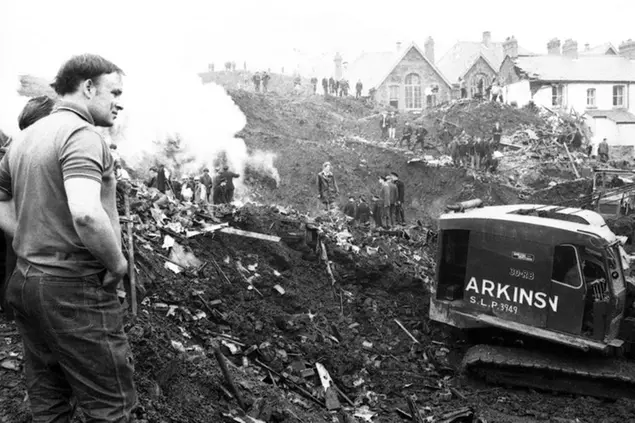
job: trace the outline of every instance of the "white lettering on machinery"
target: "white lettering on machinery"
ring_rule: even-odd
[[[487,295],[492,298],[501,299],[503,298],[509,301],[520,304],[526,304],[541,309],[546,308],[547,303],[554,312],[557,312],[558,304],[558,296],[550,297],[546,292],[536,292],[519,287],[513,286],[506,284],[496,283],[490,280],[483,279],[479,288],[479,284],[475,277],[471,277],[466,287],[465,291],[473,291],[477,294],[484,296]],[[512,295],[510,299],[509,289],[512,289]]]

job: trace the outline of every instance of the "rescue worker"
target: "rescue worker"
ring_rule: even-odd
[[[396,219],[397,224],[405,225],[405,214],[404,210],[405,194],[405,186],[404,182],[400,180],[398,175],[396,172],[392,172],[391,174],[393,182],[397,189],[397,200],[395,205],[395,209]]]
[[[383,227],[383,199],[374,195],[372,198],[372,214],[374,223],[376,228]]]
[[[270,74],[266,71],[264,71],[261,78],[263,90],[263,93],[267,93],[268,91],[268,85],[271,78]]]
[[[310,80],[310,82],[312,86],[314,95],[317,94],[317,87],[318,79],[316,77],[312,77]]]
[[[423,153],[424,149],[424,142],[428,132],[423,125],[423,123],[420,123],[415,131],[415,143],[412,149],[413,153],[417,146],[418,145],[420,145],[421,150]]]
[[[330,210],[337,198],[339,191],[335,178],[332,172],[331,163],[329,162],[325,162],[322,167],[322,171],[318,173],[318,188],[320,201],[324,204],[326,210]]]
[[[209,202],[210,200],[211,202],[211,195],[212,179],[210,175],[209,174],[209,168],[204,168],[203,173],[200,178],[200,182],[205,186],[206,192],[206,196],[205,200]]]
[[[387,121],[388,126],[389,138],[389,139],[394,140],[395,140],[396,129],[397,125],[397,118],[394,111],[392,111]]]
[[[149,169],[150,175],[148,179],[144,182],[147,187],[150,188],[157,188],[157,177],[158,173],[157,168],[153,166]]]
[[[213,204],[217,205],[225,202],[224,190],[224,186],[222,186],[222,182],[225,182],[221,174],[221,170],[218,166],[215,170],[215,174],[212,178],[212,200]]]
[[[357,210],[357,206],[355,202],[354,196],[350,196],[348,201],[344,207],[343,210],[344,214],[349,217],[353,219],[355,219]]]
[[[5,289],[16,265],[17,257],[12,245],[14,229],[0,232],[0,269],[4,273],[0,272],[0,311],[4,311],[8,320],[13,320],[13,310],[5,304]],[[30,99],[25,106],[18,117],[18,126],[21,131],[25,130],[37,121],[50,114],[55,106],[55,101],[47,96],[39,96]],[[0,160],[4,157],[11,143],[9,138],[4,145],[0,148]],[[15,215],[15,204],[9,201],[7,204]]]
[[[460,154],[459,143],[457,139],[453,139],[450,143],[448,147],[450,156],[451,156],[453,164],[455,167],[459,167],[461,164],[461,159]]]
[[[493,129],[492,132],[495,147],[497,150],[501,140],[503,130],[499,121],[496,121]]]
[[[252,80],[254,84],[255,92],[259,93],[260,91],[261,77],[260,72],[257,72],[253,75]]]
[[[398,145],[401,149],[403,141],[406,141],[406,145],[409,150],[410,148],[411,139],[413,131],[410,122],[406,121],[404,127],[401,139],[398,143]]]
[[[130,176],[126,169],[123,168],[119,162],[115,166],[115,172],[116,180],[119,181],[130,181]]]
[[[461,99],[463,99],[467,98],[467,91],[465,81],[463,78],[459,77],[459,81],[460,95]]]
[[[14,200],[17,223],[14,245],[19,261],[6,289],[6,302],[14,309],[18,329],[23,342],[26,385],[33,422],[69,421],[72,413],[71,396],[75,396],[87,422],[127,422],[131,420],[137,397],[133,377],[133,358],[123,325],[122,309],[116,291],[128,270],[128,263],[121,250],[121,232],[116,204],[116,182],[114,176],[114,162],[108,146],[95,127],[111,127],[122,108],[120,97],[123,90],[122,69],[97,55],[86,54],[69,59],[60,69],[52,85],[61,100],[54,112],[25,131],[19,143],[12,146],[0,163],[0,201]],[[6,213],[0,213],[0,227],[12,226]]]
[[[322,80],[322,85],[324,93],[324,96],[327,96],[328,94],[328,80],[325,76]]]
[[[360,195],[357,205],[355,218],[358,223],[362,225],[368,225],[370,218],[370,207],[366,202],[364,197]]]
[[[231,203],[233,200],[235,187],[233,181],[234,178],[240,177],[240,175],[229,170],[229,167],[225,165],[221,174],[222,179],[225,183],[225,190],[224,201],[227,203]]]
[[[604,163],[608,162],[609,158],[609,146],[607,140],[607,138],[605,138],[599,143],[597,152],[599,160]]]
[[[359,79],[356,84],[355,89],[356,87],[356,99],[359,99],[362,95],[363,83],[362,85],[361,79]]]
[[[380,127],[382,134],[382,140],[386,140],[388,137],[388,117],[386,112],[385,111],[381,113],[380,122]]]
[[[333,95],[335,95],[336,91],[335,85],[335,81],[333,77],[331,76],[329,79],[328,85],[329,87],[330,93]]]

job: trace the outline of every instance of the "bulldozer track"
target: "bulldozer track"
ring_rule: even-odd
[[[525,387],[612,399],[627,398],[635,399],[635,363],[616,357],[580,356],[574,355],[564,356],[542,351],[527,350],[513,347],[503,347],[487,345],[476,345],[469,349],[463,358],[463,369],[469,374],[476,374],[490,383]]]

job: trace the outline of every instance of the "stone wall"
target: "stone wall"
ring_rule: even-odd
[[[467,71],[464,77],[466,84],[466,88],[468,93],[468,97],[471,97],[473,92],[477,89],[478,80],[482,78],[484,80],[483,89],[483,94],[485,95],[486,88],[491,84],[493,78],[497,77],[497,72],[493,70],[491,66],[481,57],[479,57],[472,67]]]

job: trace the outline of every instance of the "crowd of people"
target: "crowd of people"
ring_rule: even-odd
[[[170,192],[177,200],[191,202],[217,204],[228,204],[233,201],[235,188],[233,180],[241,176],[230,170],[228,166],[217,167],[213,176],[210,176],[210,172],[208,168],[204,169],[202,175],[198,176],[191,175],[187,176],[183,176],[180,180],[176,178],[171,179],[171,175],[168,169],[162,165],[150,167],[150,176],[145,182],[146,186],[157,189],[159,192],[164,193]]]
[[[354,225],[370,226],[372,221],[376,228],[390,229],[396,225],[405,225],[405,213],[404,209],[405,197],[405,185],[396,172],[392,172],[387,175],[378,177],[377,195],[372,196],[372,201],[370,205],[364,196],[355,197],[351,195],[342,209],[343,213],[349,218]],[[339,189],[330,162],[325,162],[317,177],[318,196],[325,209],[329,211],[335,209],[339,201]]]

